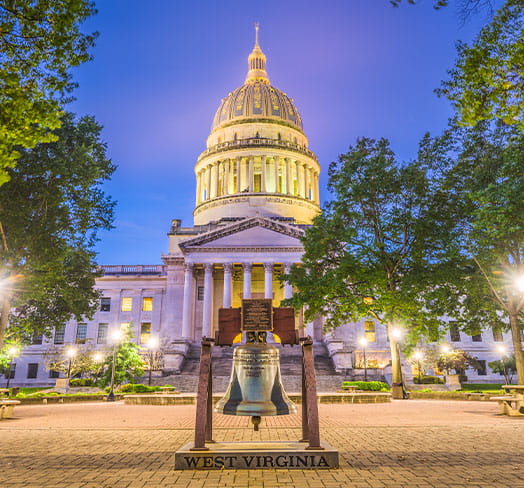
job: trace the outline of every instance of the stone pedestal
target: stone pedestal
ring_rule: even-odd
[[[321,442],[322,449],[307,449],[308,445],[306,442],[294,442],[282,441],[280,442],[218,442],[206,445],[210,449],[203,451],[192,451],[193,443],[187,444],[175,453],[175,469],[186,470],[212,470],[235,469],[328,469],[339,467],[339,453],[327,443]]]
[[[163,361],[164,365],[162,371],[164,375],[179,374],[181,370],[184,360],[189,350],[190,344],[186,341],[175,341],[170,343],[168,347],[164,352],[164,356]]]
[[[451,375],[447,375],[446,378],[446,386],[451,390],[456,390],[461,389],[461,385],[460,381],[459,376],[458,374],[453,374]]]

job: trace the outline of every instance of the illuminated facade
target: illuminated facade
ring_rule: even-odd
[[[239,307],[243,298],[271,298],[275,307],[292,295],[291,285],[280,282],[279,275],[301,260],[303,249],[300,239],[305,228],[319,212],[319,164],[315,155],[309,148],[300,115],[292,99],[270,83],[266,70],[266,57],[259,46],[258,29],[255,45],[248,59],[248,70],[245,82],[222,100],[214,117],[207,145],[195,164],[196,194],[193,227],[183,227],[180,220],[174,219],[168,234],[168,253],[162,256],[162,265],[129,266],[117,265],[103,266],[104,274],[96,283],[102,294],[100,308],[91,320],[79,323],[72,321],[56,331],[50,340],[37,340],[17,360],[13,384],[50,384],[52,375],[45,369],[42,355],[50,346],[90,342],[100,348],[107,348],[111,330],[125,323],[131,327],[136,341],[144,345],[151,336],[159,338],[165,347],[164,374],[178,373],[192,345],[198,345],[203,336],[213,337],[220,307]],[[298,321],[303,334],[312,336],[318,344],[323,343],[337,370],[348,374],[362,366],[362,348],[358,344],[361,337],[368,338],[367,357],[369,367],[385,368],[389,362],[389,346],[385,329],[371,320],[346,325],[329,334],[322,334],[322,317],[305,325],[299,313]],[[468,338],[460,334],[450,337],[450,343],[468,351],[486,361],[497,359],[493,345],[503,337]],[[472,373],[473,381],[494,380],[500,378]],[[379,371],[387,375],[387,368]]]

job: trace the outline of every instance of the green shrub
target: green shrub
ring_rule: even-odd
[[[156,386],[149,386],[142,384],[133,384],[131,383],[122,385],[117,389],[121,393],[142,393],[159,391],[161,389]]]
[[[444,379],[434,376],[433,376],[424,375],[419,378],[419,377],[414,375],[413,380],[415,384],[445,384]]]
[[[345,386],[354,385],[358,387],[356,388],[360,390],[371,391],[389,391],[390,387],[386,383],[378,381],[367,381],[369,382],[361,381],[343,381],[342,384],[342,390]]]
[[[69,385],[72,387],[90,387],[94,385],[94,381],[92,379],[88,378],[75,378],[70,380]]]

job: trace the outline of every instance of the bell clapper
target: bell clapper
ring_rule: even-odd
[[[259,431],[259,425],[261,422],[261,416],[252,416],[251,419],[252,422],[254,427],[254,431]]]

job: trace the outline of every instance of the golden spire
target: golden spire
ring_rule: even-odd
[[[259,43],[259,24],[255,22],[255,45],[251,53],[248,58],[248,72],[246,78],[245,83],[253,83],[259,81],[269,84],[269,79],[265,69],[266,57],[260,48]]]

